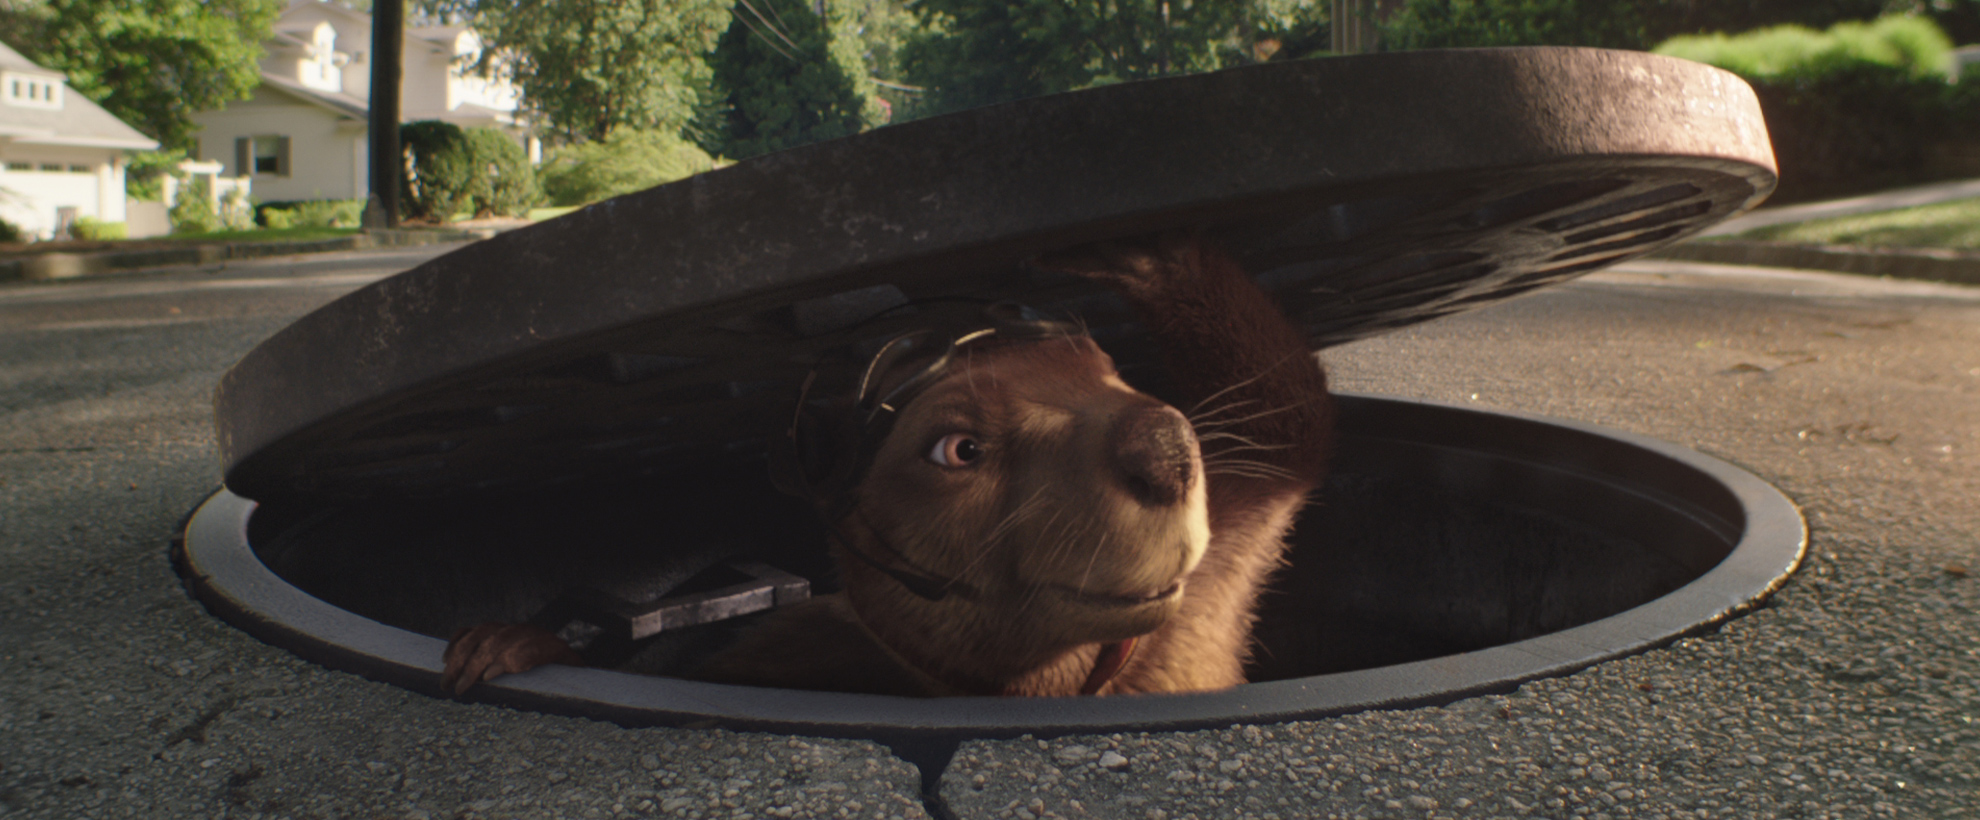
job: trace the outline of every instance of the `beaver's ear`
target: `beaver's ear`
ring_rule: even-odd
[[[809,401],[798,407],[790,429],[772,439],[769,456],[770,479],[780,491],[816,503],[827,503],[846,488],[833,486],[855,456],[849,451],[855,443],[846,441],[853,407],[848,401]]]

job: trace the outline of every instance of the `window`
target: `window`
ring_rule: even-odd
[[[16,172],[21,172],[32,171],[34,168],[33,163],[13,161],[8,161],[5,166],[7,171]]]
[[[235,139],[236,175],[257,175],[290,176],[291,169],[290,137],[276,135],[259,135],[251,137],[242,137]]]
[[[19,107],[60,109],[62,84],[58,78],[46,77],[10,72],[0,73],[0,86],[4,86],[4,99],[7,104]]]
[[[64,166],[59,163],[42,163],[39,169],[43,172],[60,172],[64,170]]]
[[[68,170],[72,173],[91,173],[93,172],[90,166],[78,164],[72,164],[68,166]]]
[[[281,142],[280,138],[274,137],[255,137],[253,143],[254,148],[253,169],[256,174],[275,174],[281,172],[280,146]]]

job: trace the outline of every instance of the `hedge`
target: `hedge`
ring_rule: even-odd
[[[1949,83],[1951,43],[1930,19],[1894,15],[1868,23],[1841,23],[1823,32],[1796,26],[1777,26],[1733,36],[1715,35],[1676,37],[1658,46],[1654,52],[1709,63],[1742,75],[1754,88],[1770,131],[1782,181],[1776,199],[1787,201],[1873,188],[1924,177],[1929,144],[1958,136],[1957,124],[1977,120],[1979,94]]]
[[[552,204],[562,206],[581,205],[675,181],[717,167],[717,161],[695,145],[671,133],[618,129],[604,141],[566,146],[556,149],[538,170],[543,189]]]

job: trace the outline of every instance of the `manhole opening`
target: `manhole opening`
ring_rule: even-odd
[[[623,667],[642,675],[553,667],[481,687],[483,699],[634,724],[708,725],[951,745],[953,738],[1222,726],[1454,700],[1655,646],[1746,607],[1778,586],[1799,560],[1806,536],[1798,512],[1776,490],[1735,467],[1673,445],[1590,427],[1396,400],[1343,396],[1340,448],[1330,482],[1294,530],[1289,561],[1262,602],[1251,684],[1215,694],[1064,699],[902,698],[719,686],[671,678],[724,644],[748,618],[661,634]],[[738,553],[810,578],[820,594],[835,588],[811,514],[771,489],[758,466],[739,458],[648,481],[507,496],[315,505],[280,501],[259,506],[223,493],[194,516],[185,543],[185,568],[202,598],[225,618],[310,658],[432,693],[445,635],[481,620],[523,620],[573,586],[668,585]]]

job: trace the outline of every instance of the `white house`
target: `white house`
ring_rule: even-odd
[[[250,174],[256,196],[263,201],[367,198],[371,17],[334,3],[317,0],[292,0],[276,22],[261,65],[261,83],[248,99],[230,103],[222,110],[198,112],[192,118],[199,128],[194,158],[222,162],[228,176]],[[533,160],[540,150],[516,116],[520,97],[511,84],[474,75],[468,68],[481,49],[480,37],[464,26],[408,27],[403,38],[401,121],[444,120],[465,127],[494,127],[510,133],[529,148]]]
[[[109,223],[126,221],[125,151],[155,149],[159,144],[115,117],[89,99],[67,87],[65,74],[38,66],[0,42],[0,217],[31,236],[46,239],[66,231],[78,217],[92,217]]]

